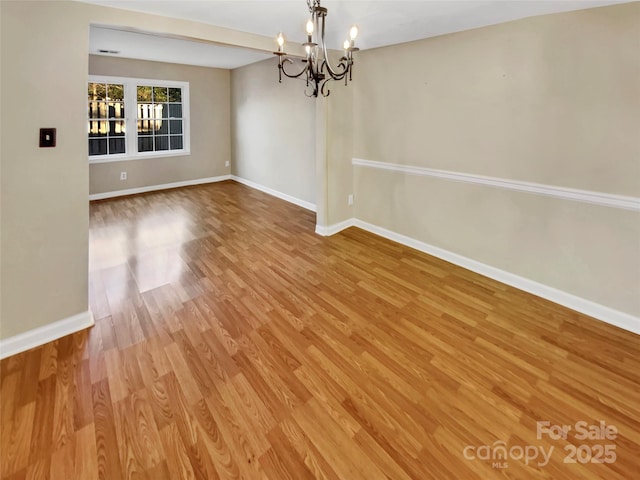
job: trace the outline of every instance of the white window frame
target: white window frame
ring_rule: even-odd
[[[87,83],[97,83],[120,84],[124,85],[125,131],[126,153],[120,154],[94,155],[88,156],[89,163],[104,163],[164,157],[185,156],[190,154],[190,135],[189,86],[188,82],[113,76],[89,75]],[[165,87],[182,89],[183,148],[179,150],[174,150],[143,152],[138,152],[137,113],[137,86]],[[90,120],[87,113],[87,126]]]

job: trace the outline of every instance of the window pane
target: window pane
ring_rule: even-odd
[[[110,138],[109,141],[109,154],[116,154],[125,153],[125,139],[123,138]]]
[[[155,123],[155,133],[158,134],[165,134],[169,133],[168,130],[168,121],[166,120],[156,120]]]
[[[121,84],[108,84],[108,100],[117,101],[124,101],[124,86]]]
[[[158,151],[164,150],[168,150],[169,148],[168,136],[164,135],[162,136],[155,136],[155,150]]]
[[[169,90],[165,87],[153,87],[153,99],[154,103],[156,103],[167,102],[168,98],[167,90]]]
[[[152,100],[152,88],[149,86],[138,86],[137,89],[137,100],[140,102],[151,102]]]
[[[153,106],[154,118],[167,118],[168,112],[168,108],[167,104],[154,104]]]
[[[108,117],[111,118],[124,118],[124,103],[120,102],[110,102],[108,105]]]
[[[88,100],[106,100],[106,85],[98,83],[88,83]]]
[[[180,120],[171,120],[169,121],[170,125],[170,133],[173,134],[181,134],[182,132],[182,121]]]
[[[89,121],[89,137],[106,137],[108,130],[108,121]]]
[[[125,134],[125,122],[123,121],[118,120],[118,121],[111,120],[110,122],[109,120],[109,136],[124,136]]]
[[[91,101],[89,103],[89,118],[106,118],[107,112],[107,107],[105,102]]]
[[[139,119],[153,118],[153,105],[149,103],[139,103],[138,107],[137,115]]]
[[[180,104],[170,104],[168,108],[169,108],[169,117],[180,118],[182,118],[182,105]]]
[[[89,139],[89,155],[105,155],[107,152],[107,139]]]
[[[183,139],[181,135],[179,136],[170,136],[170,148],[171,150],[182,149],[183,147]]]
[[[141,152],[153,151],[153,137],[149,136],[139,136],[138,139],[138,151]]]
[[[153,133],[154,127],[154,121],[152,120],[139,120],[138,123],[138,129],[137,127],[138,134],[145,135],[150,135]]]
[[[180,102],[182,101],[181,96],[181,88],[169,88],[169,94],[168,101],[171,102]]]

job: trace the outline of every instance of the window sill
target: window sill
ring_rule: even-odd
[[[165,157],[190,156],[190,150],[174,150],[167,153],[151,152],[132,155],[122,154],[124,155],[94,156],[88,157],[89,164],[110,163],[116,162],[140,160],[164,158]]]

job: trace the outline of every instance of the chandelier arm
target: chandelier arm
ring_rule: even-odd
[[[284,75],[289,78],[298,78],[303,75],[303,74],[309,70],[309,63],[305,61],[305,67],[297,74],[289,74],[285,69],[285,63],[289,63],[293,65],[294,61],[287,57],[282,60],[280,64],[281,70]]]
[[[330,93],[330,91],[327,87],[329,79],[325,79],[320,88],[320,93],[321,93],[323,97],[328,97]]]
[[[349,72],[349,64],[344,62],[342,59],[338,64],[337,67],[341,67],[343,70],[337,73],[332,71],[328,62],[325,58],[321,65],[320,70],[324,70],[328,72],[330,78],[337,81],[345,78]]]
[[[324,60],[323,65],[326,69],[330,76],[335,80],[342,80],[349,70],[348,65],[349,64],[345,65],[342,61],[337,65],[338,67],[342,66],[343,70],[342,72],[335,72],[332,68],[330,64],[325,41],[325,20],[326,16],[321,16],[321,43],[324,56]]]

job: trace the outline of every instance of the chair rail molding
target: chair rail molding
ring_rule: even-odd
[[[598,205],[636,211],[640,211],[640,198],[614,194],[549,185],[473,174],[448,171],[416,166],[411,166],[377,161],[353,158],[352,165],[430,177],[511,190]]]

